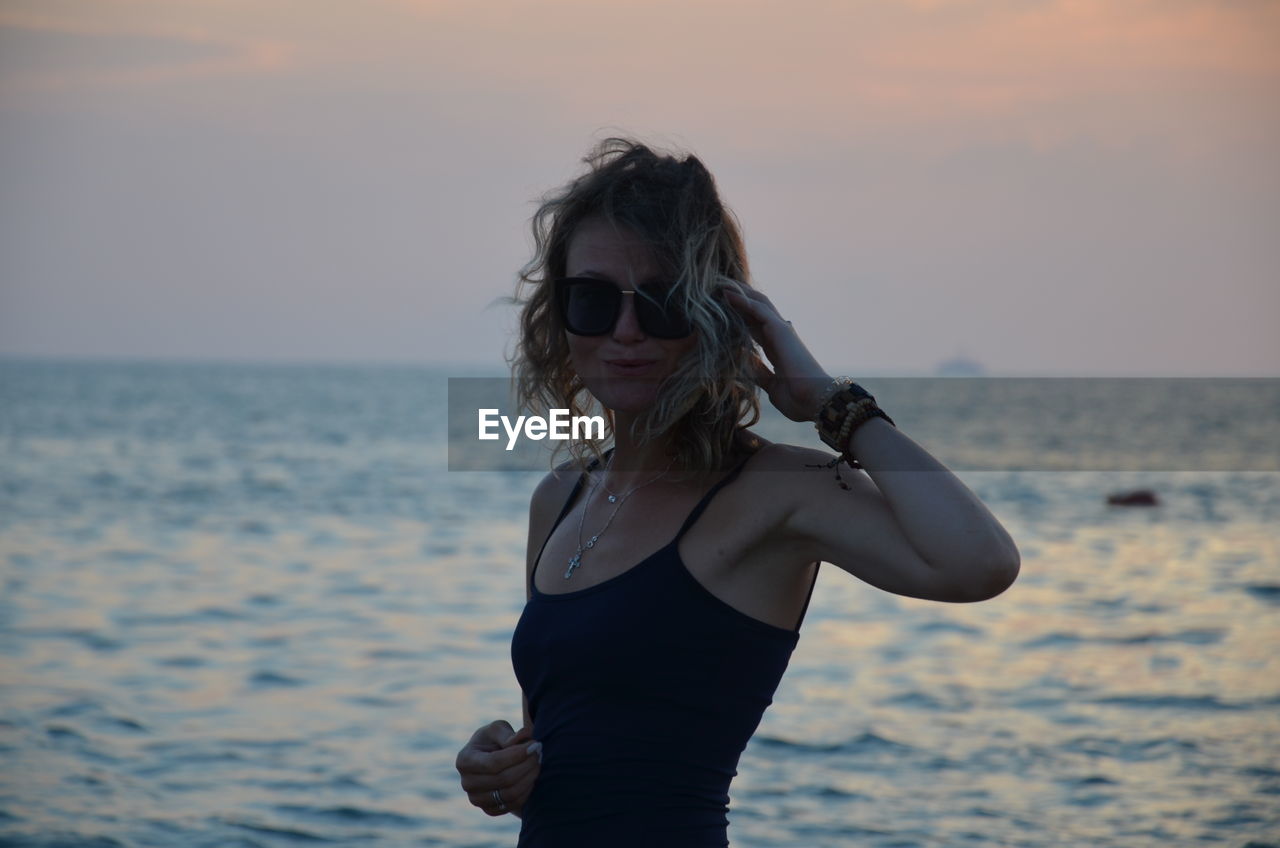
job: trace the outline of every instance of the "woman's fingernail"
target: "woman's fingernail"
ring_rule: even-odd
[[[540,741],[536,741],[527,746],[526,750],[528,754],[540,753],[542,746]]]

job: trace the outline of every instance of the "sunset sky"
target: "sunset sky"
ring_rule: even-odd
[[[963,353],[998,373],[1037,375],[1280,375],[1280,3],[1266,0],[864,0],[860,2],[622,2],[367,0],[358,3],[195,0],[188,2],[5,0],[0,15],[0,354],[340,362],[501,363],[514,315],[502,304],[528,251],[527,223],[537,196],[573,176],[593,139],[621,133],[699,153],[743,223],[758,285],[767,292],[829,370],[852,374],[928,372],[941,360]]]

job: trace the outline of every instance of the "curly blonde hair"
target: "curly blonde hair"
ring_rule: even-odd
[[[535,256],[521,269],[514,302],[521,306],[520,334],[515,354],[509,357],[518,404],[536,414],[552,408],[567,408],[572,415],[588,415],[596,403],[571,365],[565,328],[555,303],[552,281],[565,276],[569,242],[580,223],[596,215],[645,239],[675,282],[671,295],[678,299],[696,332],[696,347],[660,385],[656,404],[634,422],[631,436],[641,443],[670,434],[677,449],[673,464],[684,471],[712,471],[722,468],[732,452],[737,431],[758,422],[760,408],[753,376],[754,345],[744,319],[716,293],[724,287],[749,287],[749,270],[739,224],[731,211],[721,202],[712,176],[697,156],[661,153],[630,139],[610,138],[599,143],[583,160],[589,168],[562,189],[546,196],[532,219]],[[566,447],[579,464],[602,455],[604,443],[612,441],[614,419],[608,413],[605,440],[570,440]]]

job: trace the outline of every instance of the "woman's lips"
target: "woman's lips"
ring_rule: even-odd
[[[614,359],[605,361],[605,363],[613,373],[621,375],[642,375],[650,371],[658,364],[658,360],[642,359]]]

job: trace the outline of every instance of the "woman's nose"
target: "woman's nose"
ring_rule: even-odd
[[[635,292],[624,292],[619,315],[613,329],[613,337],[620,342],[626,342],[643,340],[646,336],[639,323],[635,307]]]

